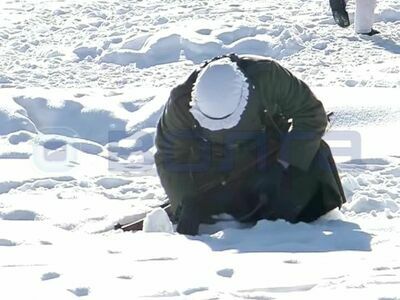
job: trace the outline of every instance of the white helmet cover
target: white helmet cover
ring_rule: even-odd
[[[201,127],[214,131],[219,130],[232,128],[238,124],[248,102],[249,90],[249,84],[247,83],[245,75],[241,72],[236,63],[232,62],[229,58],[223,58],[210,63],[201,70],[194,85],[191,96],[192,98],[190,112],[199,123]]]

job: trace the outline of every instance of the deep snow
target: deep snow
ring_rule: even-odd
[[[74,299],[79,296],[97,299],[125,298],[208,299],[400,299],[400,143],[398,137],[400,118],[400,6],[396,0],[380,1],[376,13],[376,28],[383,33],[372,38],[355,35],[353,28],[342,29],[333,24],[327,0],[306,1],[286,0],[274,3],[267,1],[129,1],[63,0],[56,1],[0,1],[0,202],[0,295],[2,299]],[[136,220],[166,199],[155,172],[153,159],[155,126],[161,110],[173,85],[183,80],[199,62],[214,55],[232,52],[269,55],[311,85],[327,109],[335,112],[332,128],[325,137],[333,149],[348,200],[341,212],[335,211],[312,224],[261,221],[254,228],[247,228],[230,220],[201,228],[202,235],[193,238],[167,233],[126,233],[112,230],[114,223]],[[156,222],[148,231],[170,228]],[[354,2],[349,1],[349,12],[353,20]]]

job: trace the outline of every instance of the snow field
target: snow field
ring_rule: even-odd
[[[336,112],[332,127],[326,137],[338,159],[345,158],[339,167],[348,202],[341,211],[334,211],[312,224],[261,221],[252,229],[228,219],[215,225],[201,226],[201,235],[192,239],[170,233],[172,229],[153,212],[154,220],[146,228],[147,233],[124,233],[111,230],[117,222],[125,223],[140,219],[147,212],[166,200],[156,176],[152,159],[154,128],[163,103],[164,90],[143,90],[123,91],[111,97],[108,91],[100,95],[89,89],[78,93],[72,90],[61,90],[51,96],[46,90],[3,90],[1,106],[7,131],[2,134],[3,151],[16,154],[0,161],[1,167],[10,171],[1,173],[0,216],[0,277],[11,284],[2,290],[8,299],[59,297],[63,298],[86,297],[100,299],[118,296],[183,299],[210,299],[276,298],[280,299],[321,297],[328,292],[331,297],[350,295],[367,299],[396,299],[400,265],[396,252],[400,244],[397,238],[400,207],[400,158],[396,156],[397,140],[391,140],[381,134],[397,127],[397,91],[354,88],[332,89],[317,88],[316,92],[328,109]],[[346,135],[335,136],[335,132],[343,133],[350,129],[360,134],[361,150],[378,141],[380,146],[370,153],[362,151],[360,157],[342,151],[340,147],[351,148]],[[95,129],[119,123],[120,129],[110,142]],[[377,119],[373,93],[385,94],[386,102],[380,102]],[[16,281],[27,283],[22,291],[14,289]],[[40,115],[57,115],[41,123]],[[93,122],[86,123],[84,117],[89,111]],[[22,120],[34,128],[28,131]],[[21,160],[18,153],[26,153],[27,157]],[[100,106],[92,104],[102,98]],[[74,130],[65,130],[70,123]],[[371,134],[371,123],[376,131]],[[156,234],[148,231],[165,231]],[[19,123],[12,118],[21,118]]]
[[[37,0],[7,0],[0,3],[0,276],[2,299],[75,299],[79,297],[91,299],[291,299],[399,299],[400,269],[399,247],[400,181],[399,139],[400,7],[397,0],[378,1],[375,27],[383,33],[373,37],[357,36],[352,28],[342,29],[335,26],[326,0],[305,1],[285,0],[275,3],[268,1],[223,1]],[[155,126],[170,89],[185,78],[202,60],[230,52],[269,55],[311,85],[327,109],[335,112],[332,127],[325,138],[333,149],[348,200],[340,212],[336,210],[311,224],[261,221],[251,229],[228,218],[214,225],[201,226],[201,236],[185,237],[173,233],[155,210],[152,215],[154,221],[147,231],[167,231],[131,233],[111,230],[115,224],[136,221],[166,199],[155,172],[153,159]],[[349,1],[348,8],[353,23],[354,1]]]
[[[277,59],[303,79],[319,86],[350,86],[399,87],[399,24],[400,15],[398,1],[392,0],[379,3],[376,13],[376,28],[382,31],[381,35],[373,38],[357,36],[352,27],[336,31],[327,0],[316,0],[311,3],[294,0],[286,0],[279,4],[259,0],[250,2],[234,3],[223,1],[209,1],[205,4],[186,0],[163,2],[156,0],[141,2],[122,0],[101,1],[49,0],[17,2],[11,0],[4,4],[0,14],[3,20],[0,26],[1,58],[3,63],[0,69],[0,85],[6,87],[44,86],[49,87],[95,87],[120,88],[130,85],[138,86],[151,85],[171,87],[192,69],[193,65],[213,56],[231,52],[261,54]],[[350,0],[348,9],[352,23],[355,3]]]

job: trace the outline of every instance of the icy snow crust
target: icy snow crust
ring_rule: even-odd
[[[376,27],[384,34],[370,38],[355,35],[352,28],[342,30],[333,24],[327,1],[243,1],[239,4],[231,1],[87,1],[14,1],[0,2],[0,116],[0,292],[1,299],[138,299],[142,298],[191,299],[400,299],[400,148],[398,134],[400,120],[399,59],[400,5],[394,0],[378,2]],[[328,110],[336,111],[333,124],[326,138],[333,149],[348,200],[341,212],[335,211],[311,224],[261,221],[251,229],[229,219],[212,226],[201,226],[201,236],[190,238],[171,233],[163,214],[156,211],[150,216],[148,230],[165,232],[127,233],[112,230],[114,224],[138,220],[166,199],[155,172],[153,159],[155,126],[170,89],[184,78],[201,60],[232,51],[271,56],[309,83]],[[355,3],[349,1],[351,19]]]

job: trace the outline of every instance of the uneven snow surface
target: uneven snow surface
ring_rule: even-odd
[[[29,86],[64,87],[96,87],[119,88],[128,84],[136,86],[148,85],[169,87],[192,69],[193,65],[211,56],[229,52],[263,54],[279,60],[304,80],[320,86],[334,85],[396,87],[400,85],[400,65],[394,63],[400,53],[400,3],[396,0],[379,1],[375,27],[383,33],[373,38],[355,35],[353,26],[346,29],[337,28],[334,24],[327,0],[302,1],[298,0],[267,1],[263,0],[243,1],[229,1],[215,0],[211,1],[109,0],[105,1],[81,0],[3,0],[0,5],[0,53],[1,57],[0,74],[0,85],[23,87]],[[350,1],[348,8],[352,21],[354,15],[355,1]]]
[[[0,2],[0,297],[6,299],[156,299],[400,299],[400,78],[400,3],[396,0],[378,1],[375,28],[383,33],[372,37],[357,36],[352,26],[344,30],[334,24],[327,0],[303,1],[297,0],[267,1],[107,0],[5,0]],[[113,230],[114,224],[137,220],[166,200],[155,171],[153,158],[155,126],[170,89],[182,80],[205,59],[231,52],[265,55],[275,59],[309,84],[328,110],[335,112],[331,128],[325,138],[333,148],[348,201],[339,213],[337,209],[311,224],[261,221],[250,229],[229,219],[211,226],[202,226],[199,237],[187,237],[173,233],[164,215],[156,210],[148,218],[147,231],[164,231],[129,233]],[[349,0],[348,8],[352,22],[355,3]]]

